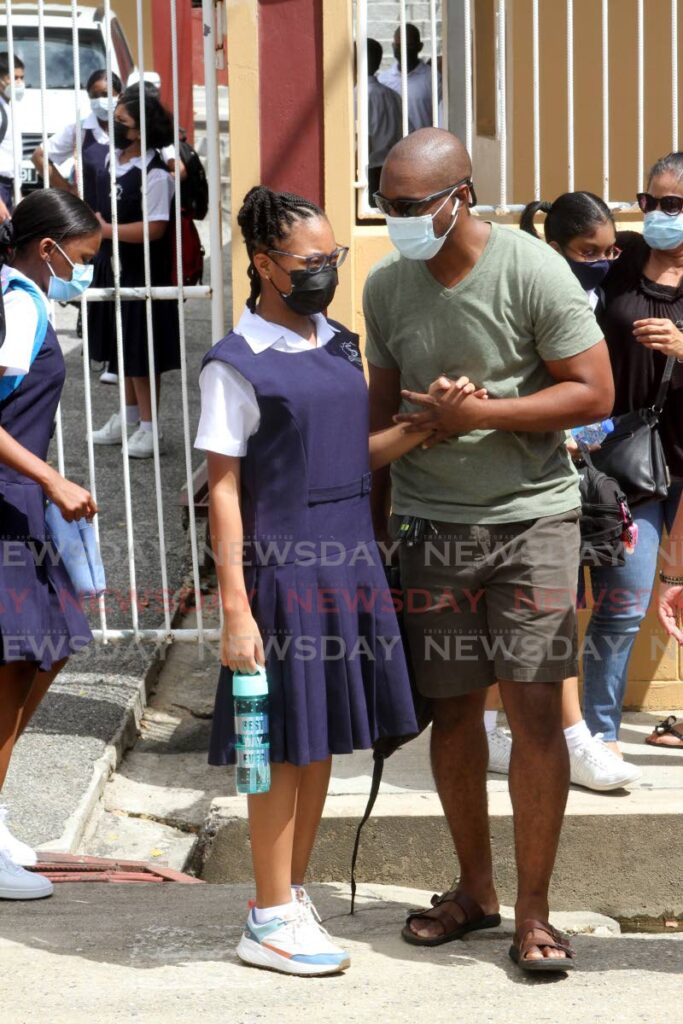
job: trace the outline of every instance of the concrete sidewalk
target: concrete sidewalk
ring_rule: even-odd
[[[329,931],[351,951],[352,967],[344,976],[321,979],[299,979],[244,967],[234,955],[251,887],[223,885],[63,885],[50,900],[26,904],[4,903],[0,917],[0,995],[3,1024],[183,1024],[200,1019],[203,1024],[255,1024],[262,1021],[297,1024],[307,1019],[319,1024],[350,1024],[362,1021],[452,1021],[467,1024],[515,1024],[526,1020],[545,1024],[606,1024],[618,1017],[620,1024],[651,1024],[676,1019],[676,1002],[671,995],[680,978],[683,937],[610,934],[610,922],[595,920],[593,933],[575,936],[579,969],[572,975],[538,979],[523,975],[507,957],[511,927],[507,920],[499,930],[429,950],[406,945],[398,934],[407,909],[426,902],[429,893],[378,886],[364,887],[357,915],[348,917],[348,891],[337,884],[310,889]],[[571,918],[555,919],[560,927],[571,927]]]

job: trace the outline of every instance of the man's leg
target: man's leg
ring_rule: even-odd
[[[483,721],[486,688],[457,697],[438,699],[434,701],[434,717],[431,736],[431,759],[436,786],[453,839],[460,866],[458,889],[477,902],[486,914],[495,914],[499,907],[493,883],[486,787],[488,748]],[[460,923],[466,918],[462,910],[455,902],[449,901],[411,922],[410,927],[419,937],[430,938],[441,936],[445,930],[439,919],[439,909],[445,910]]]
[[[547,921],[549,912],[548,893],[560,835],[569,786],[569,763],[567,747],[562,726],[562,683],[500,682],[500,691],[513,739],[509,778],[509,787],[513,809],[516,859],[518,876],[518,893],[515,908],[516,926],[529,919]],[[531,949],[527,959],[538,959],[544,956],[562,958],[564,953],[541,946]]]

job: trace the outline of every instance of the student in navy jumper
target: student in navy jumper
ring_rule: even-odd
[[[173,209],[174,182],[158,150],[172,142],[173,128],[171,116],[160,103],[157,90],[147,86],[142,91],[145,107],[147,151],[143,157],[141,150],[140,109],[141,89],[133,85],[121,95],[115,113],[115,129],[118,231],[122,287],[140,286],[145,284],[142,173],[143,158],[147,168],[148,235],[150,244],[151,285],[168,287],[172,280],[172,255],[169,230]],[[150,369],[148,347],[146,302],[128,299],[121,304],[123,350],[123,370],[126,380],[126,430],[140,424],[129,440],[128,452],[131,457],[148,458],[153,455]],[[177,302],[156,299],[152,303],[153,343],[157,400],[160,395],[161,374],[181,367]],[[103,244],[95,265],[94,286],[113,287],[110,171],[108,156],[97,174],[95,208],[102,227]],[[117,360],[114,302],[89,304],[88,325],[92,357],[109,363],[109,370],[116,370]],[[94,443],[100,445],[121,444],[123,427],[118,411],[93,436]],[[159,432],[160,448],[164,449],[164,438]]]
[[[270,792],[247,798],[257,899],[236,952],[247,963],[295,974],[328,974],[347,968],[350,959],[319,926],[303,883],[327,791],[332,756],[370,747],[377,736],[407,734],[416,728],[410,687],[397,623],[372,529],[368,495],[371,470],[396,458],[425,438],[408,435],[397,425],[369,438],[367,390],[356,335],[322,314],[332,300],[346,249],[338,245],[325,213],[306,199],[259,186],[248,192],[238,217],[249,255],[250,299],[236,327],[206,355],[200,379],[202,408],[196,446],[207,451],[212,535],[225,617],[210,759],[216,765],[235,763],[231,674],[265,664],[268,672],[272,784]]]
[[[4,783],[13,749],[50,685],[71,654],[91,641],[89,626],[61,560],[46,546],[45,497],[56,503],[67,520],[93,517],[98,508],[89,492],[65,479],[46,462],[55,415],[64,383],[65,363],[50,317],[48,298],[72,298],[87,286],[88,267],[100,248],[100,227],[92,211],[73,194],[52,189],[36,191],[19,204],[11,220],[0,226],[0,260],[5,331],[0,346],[0,789]],[[0,898],[21,899],[51,895],[50,881],[22,870],[36,861],[36,853],[9,833],[5,821],[7,809],[0,806]]]

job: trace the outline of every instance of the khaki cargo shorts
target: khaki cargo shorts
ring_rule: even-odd
[[[492,685],[495,681],[558,682],[577,673],[576,595],[579,564],[579,509],[564,514],[508,524],[472,525],[434,522],[437,534],[410,548],[404,544],[399,548],[404,622],[417,689],[427,697],[442,698],[457,696]],[[396,536],[401,517],[392,516],[392,536]]]

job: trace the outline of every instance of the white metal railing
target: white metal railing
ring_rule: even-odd
[[[599,66],[592,73],[599,93],[593,109],[578,111],[584,122],[587,115],[600,120],[599,172],[592,178],[592,186],[614,210],[634,210],[634,201],[614,192],[612,160],[617,154],[610,136],[621,93],[611,85],[617,61],[631,60],[637,93],[633,113],[637,167],[632,193],[642,190],[645,158],[645,46],[648,15],[666,19],[670,43],[662,56],[672,70],[669,96],[657,89],[657,104],[671,104],[670,143],[673,150],[679,147],[679,51],[681,44],[679,0],[670,0],[670,9],[663,14],[661,1],[636,0],[634,22],[636,52],[615,43],[615,32],[624,26],[625,14],[617,0],[601,0],[594,5],[595,21],[590,29],[576,21],[574,0],[559,0],[552,4],[539,4],[539,0],[530,0],[531,48],[530,69],[533,177],[529,195],[513,195],[512,175],[516,113],[511,91],[520,66],[514,62],[515,31],[529,31],[526,20],[522,30],[515,18],[518,9],[506,0],[492,0],[494,38],[490,40],[495,66],[488,69],[495,84],[495,156],[491,147],[486,149],[486,161],[496,160],[496,186],[477,209],[492,214],[518,213],[531,197],[541,198],[545,165],[552,163],[546,142],[545,125],[566,121],[566,190],[591,186],[576,180],[577,117],[575,83],[587,71],[580,66],[585,57],[578,32],[595,31],[599,39]],[[432,124],[450,128],[462,137],[470,153],[477,157],[477,84],[474,51],[478,32],[488,31],[476,18],[481,9],[470,0],[446,0],[441,4],[442,30],[438,33],[436,0],[420,4],[395,0],[401,48],[405,52],[407,15],[422,14],[422,36],[430,35],[424,49],[431,59],[433,113]],[[379,216],[368,201],[369,123],[366,48],[369,24],[390,6],[383,0],[355,0],[355,38],[358,55],[356,121],[358,215],[361,219]],[[550,17],[555,19],[554,34],[566,33],[566,93],[548,97],[542,93],[541,56]],[[402,134],[408,134],[408,105],[409,77],[403,61],[401,72]],[[443,53],[443,111],[439,110],[437,57]]]
[[[223,67],[223,6],[215,0],[202,0],[203,46],[206,97],[207,173],[209,188],[210,284],[188,287],[182,285],[182,229],[179,215],[175,218],[176,269],[178,286],[151,284],[146,160],[142,160],[142,204],[144,225],[144,283],[134,287],[120,287],[121,268],[116,195],[117,186],[113,137],[114,115],[112,107],[108,115],[110,187],[112,202],[112,255],[114,288],[89,289],[81,300],[84,409],[89,488],[97,499],[97,478],[93,430],[87,307],[90,302],[113,302],[119,373],[118,387],[119,413],[126,424],[125,374],[121,300],[145,302],[152,417],[154,484],[162,601],[161,623],[155,628],[142,628],[139,623],[135,528],[126,429],[122,434],[122,504],[125,517],[125,543],[131,620],[112,624],[108,620],[106,595],[98,600],[99,627],[93,630],[96,639],[103,643],[128,639],[158,641],[174,639],[201,643],[218,638],[219,630],[204,628],[201,601],[196,603],[196,629],[172,628],[156,389],[154,385],[155,363],[152,300],[177,302],[179,320],[181,397],[185,480],[189,498],[188,509],[192,582],[196,596],[200,595],[200,560],[193,501],[192,437],[188,397],[189,381],[186,338],[185,300],[190,298],[210,301],[212,337],[207,337],[207,347],[224,333],[225,320],[223,278],[221,204],[220,131],[216,66]],[[46,0],[38,0],[31,11],[22,3],[20,15],[37,15],[44,188],[49,184],[46,52]],[[171,28],[173,128],[176,157],[174,180],[176,197],[180,192],[180,142],[177,13],[177,0],[169,0],[168,13]],[[81,81],[78,0],[73,0],[58,13],[71,19],[74,90],[73,118],[77,126],[82,120],[83,85]],[[143,0],[136,0],[138,71],[141,89],[145,79],[145,18],[151,16]],[[108,97],[112,98],[112,77],[111,0],[104,0],[102,14]],[[20,200],[22,152],[19,118],[13,117],[15,202]],[[5,0],[7,51],[11,69],[17,54],[13,27],[20,8]],[[65,462],[61,412],[58,408],[56,438],[59,470],[68,475],[69,467]],[[74,159],[79,192],[83,196],[82,132],[77,130]],[[145,104],[140,102],[141,154],[147,153]],[[95,517],[97,536],[106,545],[106,530]],[[14,79],[11,71],[10,100],[15,110]]]

